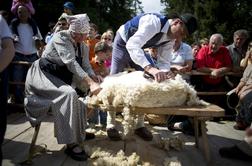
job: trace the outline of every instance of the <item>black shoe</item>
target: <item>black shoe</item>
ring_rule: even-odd
[[[87,132],[86,131],[86,135],[85,140],[90,140],[95,138],[95,134]]]
[[[81,152],[77,153],[72,150],[77,147],[79,146],[77,144],[71,147],[67,147],[64,152],[74,160],[79,161],[86,161],[88,158],[88,156],[83,149]]]
[[[142,127],[140,128],[139,128],[135,130],[135,134],[142,138],[143,140],[147,141],[151,141],[153,138],[152,134],[146,127]]]
[[[236,146],[231,146],[233,147],[224,147],[219,149],[219,153],[222,157],[227,158],[241,160],[248,161],[252,161],[252,156],[247,155],[247,154],[242,151]]]
[[[107,135],[110,139],[114,141],[118,141],[121,140],[121,137],[118,131],[119,130],[117,130],[114,128],[111,128],[107,129]]]

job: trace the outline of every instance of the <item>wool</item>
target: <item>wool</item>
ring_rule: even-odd
[[[123,72],[115,75],[107,76],[101,85],[102,89],[97,96],[87,97],[86,96],[85,103],[90,106],[100,106],[104,110],[110,110],[112,106],[116,108],[119,107],[123,107],[124,121],[123,120],[124,131],[123,133],[125,138],[132,134],[136,124],[135,120],[136,116],[134,113],[135,107],[149,108],[166,107],[188,105],[186,106],[199,105],[206,105],[207,103],[199,99],[194,88],[185,81],[180,75],[176,75],[175,79],[166,80],[160,83],[153,80],[144,78],[142,71],[135,71],[130,73]]]
[[[122,106],[131,107],[141,107],[145,108],[160,107],[165,107],[186,105],[190,106],[203,104],[203,101],[199,100],[193,87],[186,82],[180,75],[177,75],[174,80],[172,79],[166,80],[160,83],[149,79],[144,79],[142,70],[129,73],[122,73],[106,77],[101,85],[102,89],[98,95],[91,98],[87,98],[87,103],[93,105],[100,105],[104,108],[114,107]]]
[[[125,156],[125,153],[121,150],[114,154],[114,152],[107,150],[103,150],[99,147],[93,147],[85,146],[85,149],[86,153],[91,157],[89,158],[93,160],[91,161],[90,161],[88,165],[97,166],[133,166],[142,165],[142,163],[140,160],[140,156],[135,153],[135,152],[133,153],[129,156]]]

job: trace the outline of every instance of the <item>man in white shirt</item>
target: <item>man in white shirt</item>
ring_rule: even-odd
[[[197,28],[197,20],[193,15],[189,14],[185,14],[181,16],[173,15],[169,18],[165,16],[159,14],[151,13],[146,14],[142,14],[134,17],[119,28],[115,37],[114,42],[112,55],[112,59],[111,70],[110,74],[115,74],[121,72],[126,68],[129,67],[133,68],[137,70],[143,70],[153,76],[153,77],[157,82],[161,82],[174,76],[170,69],[171,53],[174,43],[174,39],[181,36],[185,36],[193,33]],[[113,140],[121,140],[120,136],[118,132],[115,128],[115,112],[108,112],[107,123],[107,133],[109,138]],[[144,115],[138,115],[137,124],[135,134],[147,141],[152,140],[152,134],[144,126]],[[150,61],[147,58],[144,51],[144,48],[149,48],[154,46],[158,48],[159,55],[155,65]]]

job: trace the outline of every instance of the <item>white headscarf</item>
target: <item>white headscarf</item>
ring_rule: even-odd
[[[69,28],[70,31],[78,33],[88,33],[90,28],[89,20],[90,22],[90,20],[87,14],[76,14],[78,15],[67,16],[67,19],[70,25]]]

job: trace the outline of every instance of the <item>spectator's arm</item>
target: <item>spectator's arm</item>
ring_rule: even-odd
[[[2,45],[1,43],[2,50],[0,52],[0,72],[2,72],[8,65],[12,60],[15,54],[15,50],[13,42],[11,38],[3,38],[2,41]]]

